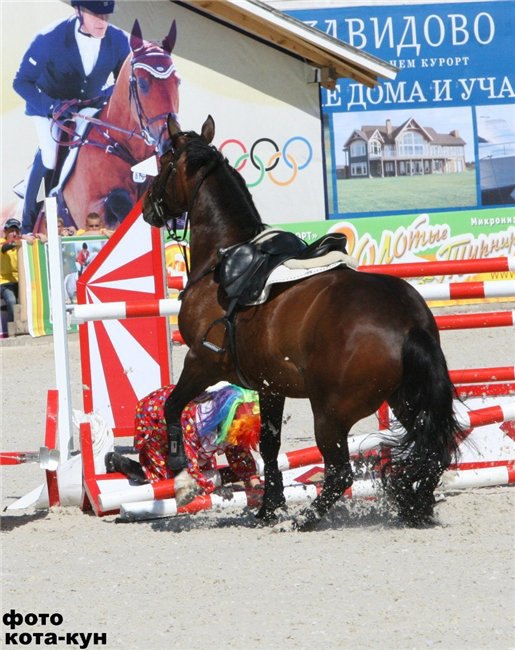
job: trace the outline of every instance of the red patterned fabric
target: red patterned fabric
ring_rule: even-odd
[[[188,471],[207,495],[215,489],[214,483],[205,477],[204,472],[216,468],[216,455],[224,453],[231,468],[240,480],[247,481],[257,473],[256,465],[253,457],[248,449],[239,445],[231,445],[226,442],[216,443],[217,431],[209,432],[201,437],[198,432],[198,405],[194,399],[183,410],[181,418],[185,452],[188,463]],[[168,443],[164,413],[164,404],[175,386],[167,386],[156,390],[141,400],[136,407],[134,446],[139,453],[139,459],[148,480],[152,482],[173,477],[165,462],[168,454]]]

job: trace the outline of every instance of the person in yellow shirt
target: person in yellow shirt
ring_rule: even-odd
[[[19,220],[15,218],[8,218],[3,227],[4,235],[0,240],[0,296],[6,304],[7,310],[8,322],[14,322],[14,307],[17,303],[18,297],[18,251],[21,246],[21,224]]]

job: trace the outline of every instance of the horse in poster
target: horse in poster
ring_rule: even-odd
[[[171,55],[176,41],[177,30],[175,20],[161,45],[144,41],[139,24],[136,20],[130,38],[131,51],[121,70],[108,103],[93,117],[75,115],[76,119],[84,119],[91,123],[84,136],[77,137],[76,131],[71,132],[71,148],[80,144],[73,168],[64,181],[58,194],[61,214],[66,224],[72,224],[83,229],[87,214],[94,212],[99,214],[108,228],[113,229],[121,222],[144,192],[148,184],[148,176],[133,174],[131,169],[134,165],[166,150],[168,143],[166,119],[170,112],[177,116],[179,109],[179,89],[180,81]]]

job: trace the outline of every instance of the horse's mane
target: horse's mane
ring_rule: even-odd
[[[253,198],[242,176],[215,147],[207,144],[203,139],[198,137],[191,139],[188,143],[188,155],[187,159],[186,172],[188,176],[194,175],[202,168],[214,161],[217,157],[221,164],[215,169],[225,175],[231,184],[231,189],[224,191],[225,198],[231,198],[232,205],[237,205],[239,210],[242,210],[241,206],[243,203],[245,214],[240,215],[246,219],[250,219],[255,227],[255,234],[261,232],[265,227],[255,206]]]

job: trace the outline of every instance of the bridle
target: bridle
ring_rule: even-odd
[[[154,215],[161,223],[154,224],[160,227],[165,226],[171,239],[175,241],[181,248],[181,252],[185,263],[187,275],[189,279],[190,272],[188,260],[184,250],[189,227],[189,216],[201,186],[207,177],[221,164],[226,161],[224,157],[213,145],[208,145],[215,153],[214,157],[203,169],[202,173],[197,180],[187,206],[176,211],[178,213],[169,215],[166,211],[171,212],[170,208],[166,205],[165,198],[169,182],[173,183],[169,192],[176,197],[177,193],[177,165],[180,158],[193,142],[192,138],[199,139],[198,135],[192,131],[180,131],[175,134],[173,138],[186,137],[190,139],[180,147],[170,149],[164,155],[171,152],[172,158],[161,171],[159,181],[156,186],[152,185],[147,192],[147,199]],[[178,233],[178,219],[185,215],[184,225]]]
[[[191,139],[178,148],[171,147],[162,157],[172,152],[172,157],[161,171],[159,181],[156,185],[152,185],[147,192],[147,199],[155,216],[161,223],[155,224],[159,227],[165,226],[171,238],[177,242],[185,241],[189,225],[189,215],[202,185],[206,178],[221,164],[225,161],[224,157],[214,146],[208,145],[214,152],[215,156],[203,169],[202,173],[198,178],[187,205],[172,212],[165,202],[165,198],[169,182],[173,183],[169,193],[177,196],[177,165],[180,158],[192,143],[192,138],[199,139],[198,135],[192,131],[180,131],[175,134],[173,138],[186,137]],[[177,221],[184,214],[186,214],[182,235],[177,233]]]
[[[174,215],[165,201],[166,193],[177,196],[177,165],[182,155],[193,143],[201,138],[193,131],[179,131],[172,136],[172,146],[164,156],[171,152],[171,158],[161,170],[158,181],[147,190],[146,198],[154,217],[152,225],[159,227],[166,226],[170,237],[180,246],[182,255],[185,263],[188,280],[184,288],[178,296],[181,301],[185,293],[192,286],[210,274],[215,272],[219,265],[219,261],[206,267],[194,279],[190,279],[190,270],[184,243],[189,225],[189,215],[197,198],[200,188],[208,176],[219,166],[223,164],[229,165],[228,161],[218,149],[212,145],[206,144],[213,152],[212,158],[202,167],[188,201],[186,208],[186,216],[182,235],[177,234],[177,220],[182,212],[182,207],[177,209]],[[210,342],[208,336],[211,330],[218,325],[222,325],[227,331],[229,339],[229,351],[232,356],[240,385],[250,388],[251,385],[241,370],[238,360],[235,333],[235,321],[237,302],[233,297],[224,316],[216,319],[210,324],[201,340],[203,346],[217,353],[224,353],[227,348],[220,347]],[[186,142],[176,149],[173,146],[173,142],[182,136],[187,138]],[[172,226],[168,225],[171,219]],[[156,222],[156,216],[160,223]]]
[[[140,132],[139,136],[143,138],[148,146],[153,146],[157,147],[162,133],[166,128],[166,120],[157,140],[151,133],[150,127],[157,121],[164,120],[168,117],[169,112],[163,113],[150,118],[145,114],[139,94],[137,78],[135,72],[138,68],[146,70],[153,76],[159,79],[165,79],[174,74],[176,69],[172,59],[167,53],[159,51],[145,51],[131,59],[131,71],[129,79],[129,102],[134,101]],[[147,61],[152,58],[152,64]]]

